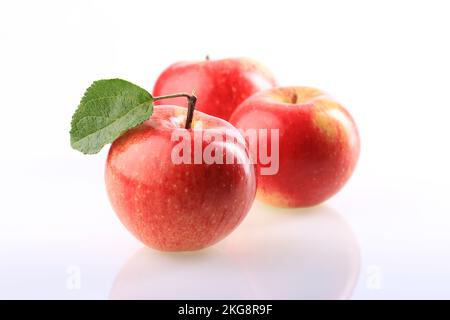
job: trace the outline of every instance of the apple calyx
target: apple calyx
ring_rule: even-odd
[[[194,92],[190,95],[186,93],[179,93],[154,97],[154,101],[156,101],[164,99],[176,98],[180,97],[184,97],[188,99],[188,108],[185,126],[185,129],[190,129],[192,124],[194,111],[195,110],[195,106],[197,99]]]

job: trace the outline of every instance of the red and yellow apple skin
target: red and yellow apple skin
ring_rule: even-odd
[[[258,93],[247,99],[240,105],[230,118],[230,122],[240,129],[279,129],[279,172],[274,175],[261,175],[260,169],[262,165],[258,162],[256,166],[257,186],[257,198],[262,201],[275,206],[286,207],[306,207],[316,205],[328,199],[340,190],[351,176],[358,160],[360,149],[360,141],[357,127],[349,112],[338,103],[322,91],[313,88],[301,87],[286,87],[273,89]],[[269,139],[268,146],[272,145],[268,134]]]
[[[197,97],[196,109],[206,113],[223,119],[228,120],[231,114],[241,102],[256,92],[271,88],[276,84],[274,77],[264,66],[253,60],[245,58],[229,58],[231,59],[197,61],[193,62],[179,62],[172,65],[162,72],[155,84],[153,91],[154,96],[160,96],[177,92],[185,92],[190,93],[194,90]],[[186,106],[186,100],[182,98],[169,101],[175,105]],[[165,100],[160,100],[155,104],[165,104]]]
[[[256,191],[256,184],[253,166],[250,164],[244,141],[238,130],[224,120],[195,111],[191,130],[184,129],[187,108],[171,106],[155,106],[153,114],[150,119],[139,126],[126,132],[112,144],[107,159],[105,176],[107,192],[113,207],[119,218],[129,231],[147,246],[164,251],[187,251],[201,249],[221,240],[236,228],[246,215],[252,204]],[[172,133],[177,130],[187,131],[193,140],[194,132],[213,133],[223,135],[223,139],[237,137],[241,140],[233,144],[225,143],[221,144],[224,152],[230,152],[243,164],[203,164],[174,164],[171,157],[172,149],[179,141],[171,141]],[[202,152],[209,143],[206,140],[201,142]]]

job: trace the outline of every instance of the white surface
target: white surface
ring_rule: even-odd
[[[450,298],[450,268],[449,139],[450,9],[447,1],[279,1],[163,1],[159,3],[126,1],[5,1],[0,3],[0,79],[2,114],[0,118],[1,165],[0,204],[0,298],[87,298],[166,297],[295,298]],[[202,59],[207,53],[213,58],[233,56],[251,56],[266,64],[284,85],[310,85],[326,90],[348,107],[359,126],[362,142],[361,158],[354,176],[344,189],[324,205],[305,212],[279,212],[257,203],[240,228],[219,245],[195,254],[169,255],[145,249],[123,228],[109,205],[103,185],[103,169],[107,148],[95,156],[84,156],[70,149],[68,135],[70,119],[86,87],[95,79],[117,77],[128,79],[150,90],[159,72],[172,62],[184,59]]]

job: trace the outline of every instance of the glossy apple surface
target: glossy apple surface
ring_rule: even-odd
[[[262,175],[260,170],[263,166],[258,159],[256,172],[257,178],[257,198],[272,205],[284,207],[306,207],[316,205],[328,199],[340,190],[351,176],[357,162],[360,150],[360,141],[358,131],[354,121],[348,111],[332,98],[320,90],[304,87],[288,87],[273,89],[258,93],[247,99],[240,105],[230,118],[230,122],[238,128],[243,130],[254,129],[279,129],[279,171],[273,175]],[[268,146],[272,143],[268,134]]]
[[[154,112],[150,119],[139,126],[128,131],[113,143],[107,158],[105,177],[107,191],[114,210],[127,229],[146,245],[164,251],[181,251],[196,250],[212,245],[227,236],[245,217],[254,199],[256,190],[253,166],[249,163],[244,141],[236,129],[224,120],[195,111],[193,120],[192,129],[184,129],[187,109],[173,106],[155,106]],[[188,133],[194,144],[194,134],[206,134],[211,133],[223,136],[223,142],[228,137],[237,139],[235,143],[217,142],[222,149],[217,149],[229,153],[239,160],[232,164],[181,163],[175,164],[172,157],[172,150],[179,141],[173,139],[173,132]],[[203,152],[211,142],[206,138],[201,140],[200,148]]]
[[[242,101],[256,92],[271,88],[275,85],[275,80],[273,76],[264,66],[253,60],[245,58],[234,58],[229,59],[196,61],[190,62],[179,62],[172,65],[162,72],[155,84],[153,91],[154,96],[160,96],[177,92],[185,92],[190,93],[194,90],[197,97],[197,104],[196,109],[206,113],[223,119],[228,120],[231,114]],[[169,101],[175,105],[186,106],[186,100],[181,98]],[[165,104],[166,100],[161,100],[155,104]]]

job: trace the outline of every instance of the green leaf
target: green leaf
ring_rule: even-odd
[[[91,154],[98,153],[104,145],[111,143],[127,130],[140,124],[149,118],[153,111],[153,96],[145,90],[127,81],[119,79],[97,80],[87,89],[77,109],[72,118],[70,135],[72,147],[86,154]]]

